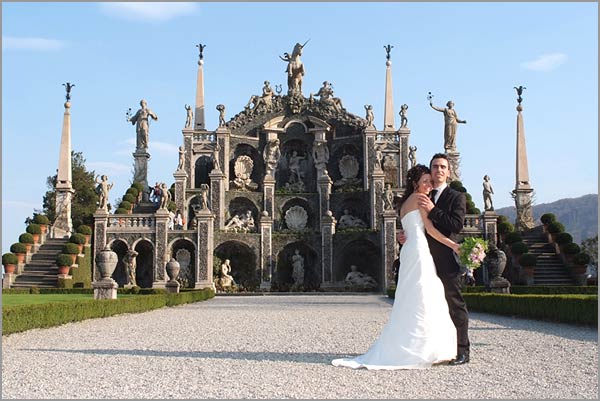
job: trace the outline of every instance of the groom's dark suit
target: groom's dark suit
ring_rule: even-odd
[[[450,315],[457,329],[457,354],[469,356],[468,319],[468,312],[463,298],[461,294],[460,267],[454,257],[452,249],[446,246],[427,235],[430,251],[433,257],[437,272],[444,286],[446,299],[448,304]],[[438,230],[444,235],[456,241],[456,236],[463,228],[466,209],[466,198],[464,194],[447,186],[439,196],[438,200],[428,216]]]

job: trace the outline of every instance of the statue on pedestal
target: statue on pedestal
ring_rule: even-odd
[[[279,146],[279,139],[275,138],[276,139],[269,140],[263,151],[263,156],[266,168],[266,174],[273,177],[278,164],[281,153]]]
[[[494,209],[492,199],[493,189],[490,182],[490,178],[487,174],[483,178],[484,182],[483,183],[483,188],[484,210],[487,211],[493,211]]]
[[[108,211],[108,196],[110,191],[114,185],[114,183],[108,183],[108,177],[109,176],[105,175],[100,176],[102,177],[96,176],[95,180],[97,184],[96,191],[99,197],[98,205],[98,209],[104,210]]]
[[[298,249],[295,249],[294,254],[292,257],[292,277],[295,285],[302,285],[304,281],[304,257],[300,254]]]
[[[356,265],[351,265],[350,267],[351,271],[347,275],[344,281],[347,285],[351,286],[360,287],[363,289],[373,289],[377,287],[377,282],[370,276],[366,274],[359,271]]]
[[[124,264],[128,279],[128,284],[132,286],[137,286],[136,279],[136,258],[138,254],[134,249],[128,250],[123,259]]]
[[[148,146],[149,130],[149,118],[156,120],[158,119],[157,115],[151,110],[147,108],[147,104],[146,100],[142,99],[140,103],[141,108],[136,112],[137,113],[128,119],[132,124],[136,124],[136,132],[137,136],[136,141],[136,151],[147,151]]]
[[[304,66],[300,58],[304,47],[308,42],[307,40],[302,46],[299,42],[295,45],[291,55],[284,53],[284,57],[279,57],[288,63],[286,70],[288,77],[288,96],[294,93],[301,94],[302,90],[302,81],[305,74]]]
[[[312,156],[314,160],[315,168],[317,169],[318,177],[322,177],[327,165],[328,160],[329,162],[329,149],[325,140],[320,139],[315,141],[313,147]]]
[[[192,108],[191,106],[186,104],[185,106],[186,112],[186,117],[185,128],[190,128],[193,120],[193,113]]]
[[[444,147],[446,151],[456,151],[456,135],[458,123],[466,124],[468,121],[459,119],[455,110],[454,109],[454,104],[451,100],[446,103],[446,108],[440,108],[433,105],[430,98],[430,106],[435,110],[444,113],[445,124],[444,133]]]

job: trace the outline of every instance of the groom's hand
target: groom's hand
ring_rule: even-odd
[[[429,198],[427,195],[420,193],[418,194],[417,195],[417,202],[419,207],[423,209],[428,213],[433,209],[435,205],[434,204]]]
[[[397,235],[397,240],[402,246],[406,241],[406,236],[404,232],[404,230],[398,230]]]

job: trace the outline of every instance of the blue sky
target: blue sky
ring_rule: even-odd
[[[286,87],[285,64],[278,56],[309,39],[302,58],[305,65],[304,94],[316,93],[324,80],[329,80],[348,111],[364,117],[364,104],[373,104],[376,128],[383,125],[385,70],[385,45],[391,44],[396,128],[401,104],[407,103],[411,145],[418,146],[417,161],[427,163],[432,154],[443,150],[443,116],[429,107],[426,94],[432,91],[437,107],[453,99],[459,117],[468,121],[458,129],[457,146],[461,156],[461,179],[478,207],[482,208],[482,176],[490,175],[496,208],[514,205],[510,192],[515,187],[516,97],[514,86],[525,85],[523,106],[530,179],[537,204],[598,192],[598,3],[389,3],[340,2],[330,3],[2,3],[2,253],[25,231],[24,219],[41,207],[47,179],[57,168],[62,124],[65,82],[72,82],[72,149],[83,152],[89,169],[108,176],[115,183],[109,201],[121,196],[131,183],[135,128],[124,120],[127,107],[136,110],[142,97],[159,118],[150,128],[149,182],[172,182],[185,119],[185,104],[195,104],[198,43],[205,44],[205,90],[207,129],[216,129],[218,121],[217,103],[227,105],[227,119],[240,112],[252,94],[260,94],[263,80]]]

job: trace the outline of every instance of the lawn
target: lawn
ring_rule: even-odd
[[[2,304],[7,306],[12,305],[35,304],[40,304],[54,302],[66,302],[86,300],[93,300],[93,294],[2,294]],[[119,294],[118,297],[123,298],[134,296],[133,294]]]

